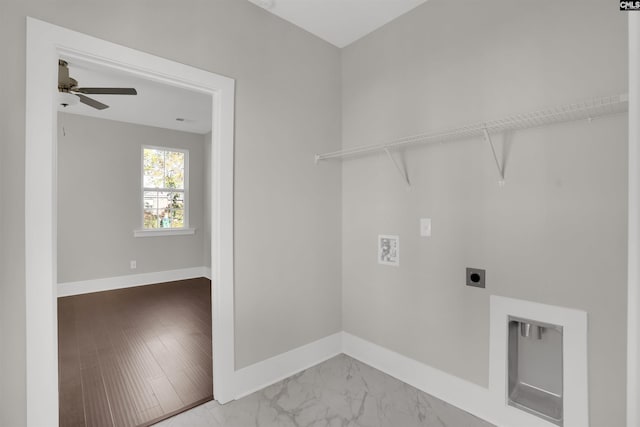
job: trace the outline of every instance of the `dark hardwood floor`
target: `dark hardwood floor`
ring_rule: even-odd
[[[211,285],[208,279],[202,278],[60,298],[58,302],[60,426],[67,427],[137,426],[150,424],[212,399]]]

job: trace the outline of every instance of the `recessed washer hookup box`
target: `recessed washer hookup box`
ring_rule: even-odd
[[[563,327],[556,325],[509,316],[508,325],[508,404],[559,426],[563,426]]]

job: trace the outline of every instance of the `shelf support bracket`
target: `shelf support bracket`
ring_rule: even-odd
[[[483,129],[484,139],[489,143],[492,153],[500,178],[498,182],[501,187],[505,185],[504,167],[501,165],[496,152],[495,147],[488,131],[485,126]]]
[[[406,184],[409,190],[411,186],[406,169],[396,161],[396,160],[392,155],[389,149],[385,147],[384,150],[387,155],[389,159],[393,164],[395,168],[398,172],[400,175],[402,179]]]

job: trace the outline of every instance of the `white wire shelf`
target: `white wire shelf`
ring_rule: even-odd
[[[439,143],[464,138],[481,136],[488,138],[488,133],[493,133],[539,127],[551,124],[582,120],[590,120],[598,117],[626,112],[628,108],[628,94],[596,98],[586,101],[508,117],[503,119],[473,124],[437,132],[419,134],[402,138],[383,144],[356,147],[322,154],[316,154],[315,159],[316,163],[322,160],[334,159],[367,154],[375,152],[385,152],[389,155],[389,149],[398,149],[409,145],[420,144]]]

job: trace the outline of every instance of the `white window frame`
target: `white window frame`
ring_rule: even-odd
[[[140,174],[141,182],[140,186],[141,190],[139,198],[140,204],[140,210],[139,210],[141,225],[139,229],[134,230],[134,237],[141,237],[169,236],[182,235],[191,235],[195,233],[195,229],[189,227],[189,175],[189,150],[177,148],[148,145],[141,145],[141,172]],[[175,188],[149,188],[144,186],[144,149],[150,149],[163,151],[180,152],[184,154],[184,189],[177,189],[184,194],[184,218],[183,227],[177,228],[158,228],[152,229],[144,227],[144,191],[176,192]]]

